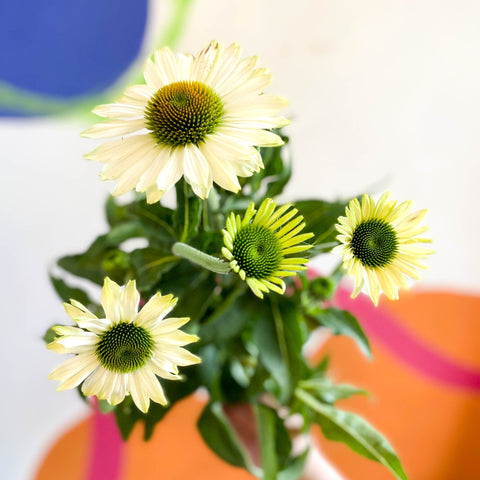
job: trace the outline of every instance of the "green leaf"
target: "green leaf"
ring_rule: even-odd
[[[295,457],[291,457],[292,449],[292,444],[290,435],[285,426],[283,419],[279,417],[278,412],[272,408],[262,404],[254,404],[254,410],[257,421],[262,458],[262,464],[264,471],[265,478],[272,478],[276,479],[280,471],[288,470],[291,465],[295,460]]]
[[[117,405],[114,411],[115,416],[118,428],[124,441],[128,439],[136,423],[140,420],[144,420],[145,416],[142,412],[137,409],[133,403],[132,399],[129,395],[121,404]]]
[[[225,350],[221,351],[212,344],[208,344],[197,353],[203,361],[198,365],[199,373],[199,381],[208,389],[211,401],[220,401],[222,398],[220,383],[221,375],[225,359]]]
[[[140,222],[136,221],[132,221],[124,223],[118,224],[111,228],[110,232],[107,233],[105,238],[108,243],[112,245],[119,245],[123,242],[129,239],[136,238],[140,237],[141,238],[145,237],[145,231]]]
[[[309,231],[315,233],[315,243],[328,243],[334,241],[338,233],[335,228],[338,217],[345,214],[345,209],[348,203],[341,201],[331,203],[319,200],[304,200],[295,202],[294,206],[298,209],[300,214],[304,217],[306,223],[306,227],[305,231]]]
[[[233,378],[241,387],[246,388],[250,385],[250,380],[254,372],[249,372],[241,362],[237,358],[233,357],[230,361],[230,373]]]
[[[159,202],[154,204],[147,204],[143,196],[139,196],[131,203],[124,205],[118,205],[114,198],[110,196],[106,203],[106,214],[108,222],[112,229],[120,225],[133,222],[141,225],[144,233],[153,245],[172,243],[175,239],[175,234],[172,225],[173,210],[162,206]]]
[[[256,311],[258,317],[253,329],[253,340],[259,351],[259,359],[266,369],[271,375],[278,385],[282,400],[286,400],[290,396],[292,389],[288,366],[284,359],[279,345],[278,336],[275,327],[275,323],[272,312],[267,302],[261,303]],[[285,342],[284,334],[281,341]]]
[[[122,206],[118,204],[113,196],[109,196],[105,205],[105,212],[109,225],[112,227],[124,221],[126,221],[127,217],[127,206]]]
[[[212,315],[206,318],[206,322],[200,326],[199,335],[202,343],[213,342],[220,344],[240,334],[249,320],[251,320],[252,309],[249,304],[245,305],[245,298],[241,296],[242,291],[237,289],[232,291],[220,305],[216,307]]]
[[[262,363],[276,381],[280,389],[280,402],[287,402],[294,390],[298,380],[303,377],[307,368],[302,353],[304,340],[296,305],[286,297],[273,297],[270,302],[258,301],[256,310],[258,318],[253,328],[253,339],[259,351],[259,357]]]
[[[45,333],[43,337],[44,342],[47,344],[51,343],[58,335],[55,333],[54,328],[56,326],[58,326],[58,324],[51,326]]]
[[[129,219],[136,220],[140,222],[145,230],[147,238],[149,239],[150,246],[169,248],[176,239],[176,235],[172,225],[173,221],[174,211],[161,205],[160,203],[148,204],[143,200],[138,200],[127,206],[126,214]]]
[[[209,306],[210,302],[210,298],[216,285],[215,279],[215,275],[210,272],[204,270],[186,260],[180,260],[180,262],[171,270],[164,274],[157,285],[157,289],[170,293],[179,298],[177,305],[174,312],[176,317],[190,317],[192,323],[202,317]]]
[[[355,395],[368,395],[368,392],[348,384],[336,384],[326,377],[321,378],[317,377],[306,380],[300,382],[300,386],[302,389],[311,393],[320,400],[325,403],[334,404],[337,400],[348,398]]]
[[[274,410],[264,405],[256,404],[254,407],[259,437],[261,458],[261,465],[263,469],[263,480],[276,480],[278,470],[278,466],[276,448],[276,422],[277,416]]]
[[[259,149],[265,166],[265,177],[264,182],[266,185],[265,197],[273,198],[281,194],[284,188],[290,179],[292,172],[290,159],[284,160],[282,155],[285,151],[285,145],[277,147],[263,148]],[[282,135],[282,139],[288,144],[288,138]]]
[[[87,294],[82,290],[78,288],[71,287],[62,279],[51,275],[50,279],[57,293],[64,302],[68,302],[71,298],[72,299],[76,300],[86,306],[92,303]]]
[[[179,259],[166,250],[152,247],[146,247],[146,248],[134,250],[130,255],[132,264],[135,269],[135,277],[138,289],[142,291],[147,290],[155,286],[160,280],[163,274],[169,271],[178,263]]]
[[[113,243],[108,240],[107,235],[103,235],[98,237],[90,246],[85,253],[81,254],[65,256],[58,260],[58,265],[68,272],[80,277],[85,278],[99,285],[103,284],[105,273],[102,264],[105,258],[112,250],[116,250],[117,244]],[[122,282],[125,279],[111,278],[116,281]]]
[[[350,312],[335,308],[331,308],[324,310],[316,307],[307,312],[308,317],[312,318],[320,325],[327,327],[335,335],[346,335],[354,339],[362,352],[371,359],[372,355],[369,341],[358,321]]]
[[[251,464],[245,450],[222,408],[222,404],[218,402],[214,402],[206,405],[199,419],[197,424],[199,431],[207,445],[221,458],[225,461],[235,466],[246,468],[247,470],[251,470]]]
[[[284,296],[275,297],[271,296],[272,311],[276,325],[277,336],[281,350],[286,349],[281,353],[287,365],[292,391],[294,390],[298,381],[306,375],[307,367],[302,352],[303,345],[306,339],[301,326],[303,319],[299,313],[297,305],[290,299]]]
[[[286,467],[278,473],[277,480],[299,480],[304,469],[305,463],[308,453],[308,449],[300,455],[296,457],[291,458],[288,463]]]
[[[325,437],[330,440],[343,442],[356,452],[368,458],[376,461],[382,464],[386,467],[400,480],[408,480],[400,461],[388,441],[367,422],[360,417],[351,413],[337,409],[333,406],[322,403],[313,396],[301,389],[297,389],[295,393],[298,399],[314,411],[316,420],[320,426]]]
[[[112,405],[105,400],[100,399],[99,401],[98,399],[98,407],[100,411],[104,414],[110,413],[116,409],[116,405]]]

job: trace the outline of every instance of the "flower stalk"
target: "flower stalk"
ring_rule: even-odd
[[[172,247],[172,251],[176,256],[187,259],[191,262],[201,266],[210,271],[220,274],[228,274],[231,270],[230,265],[222,260],[207,254],[184,243],[180,242],[176,242]]]

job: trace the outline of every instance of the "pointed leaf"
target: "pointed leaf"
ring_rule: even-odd
[[[348,384],[335,384],[330,379],[323,377],[325,378],[312,378],[301,382],[301,388],[313,394],[318,399],[325,403],[333,404],[340,399],[345,399],[355,395],[368,395],[368,392]]]
[[[262,404],[258,404],[254,407],[260,444],[261,461],[261,465],[263,469],[263,480],[277,480],[278,465],[276,449],[276,420],[277,416],[274,410]]]
[[[368,458],[376,461],[382,464],[386,467],[400,480],[408,480],[400,461],[388,441],[367,422],[360,417],[351,413],[337,409],[330,405],[325,404],[321,402],[313,396],[301,389],[297,389],[295,393],[298,399],[315,412],[316,421],[320,426],[325,437],[330,440],[343,442],[356,452]]]
[[[338,216],[344,215],[347,202],[341,201],[331,203],[319,200],[303,200],[295,202],[294,206],[298,209],[300,214],[304,217],[306,224],[306,231],[312,231],[315,235],[315,243],[326,243],[334,241],[338,233],[335,228]]]
[[[369,341],[357,319],[349,312],[335,308],[331,308],[324,310],[317,307],[308,311],[308,316],[329,329],[335,335],[346,335],[355,340],[362,352],[370,358],[372,355]]]
[[[214,402],[207,405],[203,411],[198,421],[197,425],[201,435],[208,446],[221,458],[232,465],[249,469],[250,463],[247,454],[236,433],[230,423],[219,402]]]
[[[62,279],[51,275],[50,279],[57,293],[64,302],[68,302],[70,299],[74,299],[86,306],[92,303],[88,296],[82,289],[71,287]]]

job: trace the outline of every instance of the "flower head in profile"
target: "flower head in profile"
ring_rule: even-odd
[[[106,277],[101,296],[101,303],[105,313],[105,318],[98,318],[80,303],[74,300],[64,304],[67,314],[78,326],[57,326],[53,328],[58,336],[47,347],[58,353],[69,353],[75,355],[56,368],[50,373],[49,378],[61,382],[58,390],[74,388],[83,382],[81,389],[86,396],[96,395],[100,399],[104,399],[113,405],[120,404],[129,393],[138,408],[145,413],[149,409],[150,399],[165,406],[167,401],[158,378],[174,380],[180,379],[177,367],[199,363],[200,359],[182,347],[199,339],[195,336],[179,330],[190,318],[164,318],[176,305],[176,299],[171,295],[156,294],[138,311],[140,296],[133,281],[128,282],[124,289]]]
[[[345,268],[355,279],[355,288],[351,296],[356,297],[365,285],[374,305],[378,304],[380,293],[383,291],[389,299],[398,299],[398,287],[408,287],[406,276],[416,279],[420,277],[417,268],[428,268],[419,260],[429,256],[434,251],[419,244],[430,243],[431,239],[418,237],[429,228],[420,225],[427,211],[426,209],[410,213],[412,202],[407,201],[398,205],[396,201],[390,200],[390,192],[385,192],[376,204],[370,196],[364,195],[361,203],[356,199],[351,200],[346,210],[346,216],[339,217],[336,228],[339,233],[337,239],[342,243],[332,251],[342,255]]]
[[[223,231],[224,241],[223,254],[230,263],[231,268],[246,282],[256,296],[263,298],[263,294],[271,290],[283,295],[285,289],[285,284],[281,277],[294,275],[299,271],[307,269],[304,265],[309,259],[288,256],[310,249],[312,245],[302,243],[312,237],[313,233],[299,234],[306,227],[302,216],[298,214],[298,210],[288,205],[277,208],[273,200],[267,198],[260,206],[257,212],[252,202],[242,218],[232,212],[226,222],[226,227]]]
[[[256,68],[257,57],[241,58],[241,47],[234,43],[224,50],[220,44],[214,41],[196,56],[179,54],[175,55],[166,47],[160,49],[145,63],[144,76],[146,84],[130,86],[116,103],[97,106],[92,112],[109,120],[97,124],[83,132],[84,136],[95,138],[119,138],[108,141],[85,157],[105,164],[101,174],[102,179],[116,179],[117,184],[113,194],[120,195],[134,188],[140,192],[146,192],[147,202],[154,203],[183,176],[200,198],[207,198],[213,182],[227,190],[236,192],[241,188],[237,177],[248,177],[263,167],[261,156],[255,146],[277,146],[283,143],[280,137],[267,130],[288,125],[288,120],[277,113],[289,103],[284,98],[263,93],[273,76],[264,68]]]

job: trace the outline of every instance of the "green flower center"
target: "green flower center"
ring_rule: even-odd
[[[123,373],[127,373],[132,372],[144,366],[152,354],[154,343],[150,334],[143,328],[128,322],[122,322],[112,327],[111,329],[104,333],[96,348],[96,354],[100,364],[108,370]]]
[[[381,220],[373,219],[361,223],[354,230],[350,244],[354,254],[362,263],[365,266],[376,268],[383,267],[389,264],[394,258],[398,248],[397,236],[392,226]]]
[[[157,143],[169,146],[173,148],[190,144],[196,145],[205,140],[206,136],[214,132],[224,114],[223,104],[219,96],[208,86],[198,81],[179,81],[167,85],[158,90],[148,103],[145,112],[146,123]]]
[[[261,279],[271,276],[277,269],[282,258],[282,251],[281,246],[274,232],[264,226],[256,226],[248,225],[240,230],[235,237],[233,244],[233,256],[242,270],[244,270],[247,277]]]

